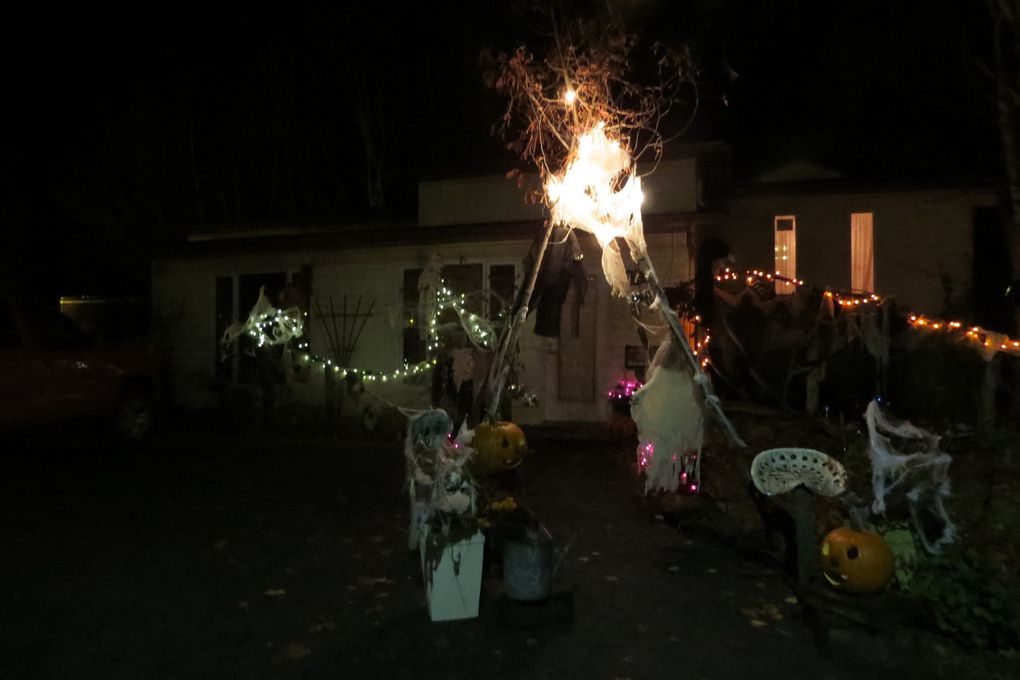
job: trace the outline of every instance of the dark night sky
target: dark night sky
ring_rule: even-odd
[[[358,132],[354,92],[365,92],[385,130],[385,213],[413,216],[418,178],[507,170],[516,163],[490,133],[502,103],[484,88],[478,62],[479,50],[534,40],[535,20],[514,2],[498,3],[423,3],[409,10],[383,4],[354,12],[347,7],[307,10],[136,8],[126,13],[89,6],[72,11],[40,10],[6,19],[0,33],[2,47],[0,221],[6,246],[0,260],[8,281],[38,280],[40,271],[65,271],[65,284],[79,291],[127,289],[143,283],[148,257],[195,223],[337,220],[368,214],[363,145]],[[951,2],[824,2],[801,0],[746,3],[722,0],[618,0],[615,4],[643,40],[691,41],[703,65],[703,106],[689,138],[732,141],[738,179],[794,157],[805,157],[864,178],[994,176],[998,163],[989,87],[969,64],[988,50],[978,2],[972,15],[958,15]],[[68,268],[86,253],[88,265]],[[578,0],[560,6],[600,4]]]

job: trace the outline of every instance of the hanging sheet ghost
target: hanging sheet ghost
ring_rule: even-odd
[[[545,190],[553,222],[584,230],[594,235],[602,248],[602,265],[605,276],[615,295],[625,298],[629,292],[630,284],[616,238],[623,238],[628,244],[635,261],[647,254],[640,209],[643,198],[640,179],[628,150],[617,140],[607,136],[604,123],[600,123],[579,138],[577,148],[561,174],[547,178]]]
[[[638,429],[638,462],[646,469],[645,491],[676,491],[682,482],[689,490],[696,492],[700,483],[700,453],[703,443],[705,422],[702,393],[674,341],[661,344],[650,366],[648,382],[632,396],[631,412]]]
[[[303,335],[304,317],[302,312],[297,306],[282,310],[276,308],[265,295],[264,286],[260,288],[258,298],[245,322],[236,322],[227,328],[221,340],[221,348],[224,354],[241,335],[249,335],[254,339],[258,347],[269,345],[284,345],[292,339]]]

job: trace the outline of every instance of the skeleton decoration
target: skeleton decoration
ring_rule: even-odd
[[[765,495],[772,496],[782,494],[792,490],[802,484],[813,493],[824,496],[838,496],[845,491],[847,478],[845,469],[838,461],[824,453],[812,449],[794,448],[777,448],[760,452],[751,463],[751,478],[756,488]]]
[[[438,523],[442,531],[448,530],[450,519],[455,516],[470,516],[475,514],[476,491],[470,477],[464,469],[473,451],[468,445],[474,434],[463,425],[456,439],[449,439],[454,426],[448,414],[439,408],[409,416],[407,435],[405,441],[405,456],[407,467],[407,481],[411,507],[408,548],[415,550],[425,534]]]
[[[638,464],[646,472],[645,492],[660,490],[673,492],[682,484],[687,492],[696,493],[700,487],[700,454],[704,437],[704,416],[702,395],[689,368],[680,354],[675,342],[669,341],[660,346],[649,368],[650,377],[647,383],[632,396],[631,412],[638,429]]]
[[[303,336],[304,318],[299,308],[293,307],[283,310],[276,308],[265,295],[264,286],[260,290],[258,300],[251,310],[245,323],[236,322],[226,329],[221,342],[222,351],[226,353],[234,342],[242,335],[249,335],[254,339],[258,347],[269,345],[284,345],[292,339]]]
[[[886,500],[888,493],[901,484],[911,486],[905,493],[917,534],[928,552],[937,553],[955,540],[956,529],[945,508],[944,499],[950,495],[950,482],[948,474],[951,457],[939,450],[939,437],[906,421],[896,424],[887,417],[874,399],[868,406],[865,413],[869,434],[868,450],[872,468],[872,485],[874,497],[871,509],[876,515],[886,512]],[[932,541],[919,520],[919,511],[924,505],[928,507],[942,523],[942,534]],[[920,441],[924,450],[917,453],[901,453],[892,445],[891,436]]]

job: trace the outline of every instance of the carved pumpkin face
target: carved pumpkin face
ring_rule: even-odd
[[[856,531],[842,526],[830,532],[821,544],[821,566],[825,579],[833,586],[841,590],[854,593],[878,593],[889,583],[893,575],[894,565],[893,554],[884,540],[876,533],[865,531]]]
[[[476,450],[475,457],[476,466],[483,472],[497,472],[510,470],[519,466],[527,450],[526,438],[522,430],[515,423],[504,421],[492,423],[482,423],[477,426],[471,446]]]

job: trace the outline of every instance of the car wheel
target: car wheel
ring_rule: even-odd
[[[114,428],[117,438],[123,441],[139,441],[145,438],[152,430],[154,416],[151,401],[147,394],[137,392],[125,394],[120,403],[115,416]]]

